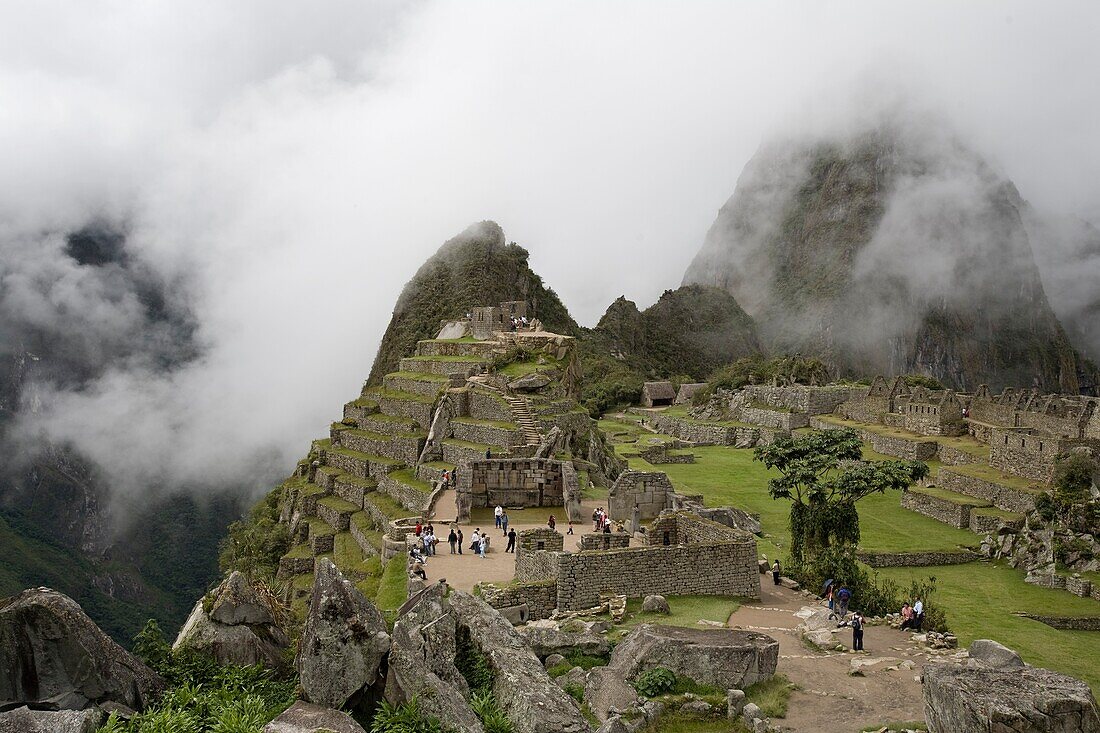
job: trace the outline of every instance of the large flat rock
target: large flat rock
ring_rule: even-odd
[[[926,719],[931,733],[1100,733],[1100,724],[1095,701],[1088,686],[1080,680],[1055,672],[1037,667],[1011,668],[964,667],[950,664],[925,665],[923,693]]]
[[[712,685],[721,689],[740,689],[773,676],[778,662],[779,642],[766,634],[733,629],[701,629],[656,625],[641,625],[615,647],[609,667],[617,670],[626,679],[632,679],[641,672],[658,667],[668,668],[677,675],[689,678],[700,684]]]
[[[367,733],[349,714],[302,701],[298,701],[263,728],[263,733]]]
[[[104,717],[103,713],[97,708],[82,710],[49,711],[31,710],[24,706],[16,709],[0,713],[0,733],[94,733],[99,727]]]

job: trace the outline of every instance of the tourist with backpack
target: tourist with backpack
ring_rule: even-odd
[[[837,614],[842,621],[847,616],[849,605],[851,598],[851,592],[845,587],[841,587],[835,596],[838,604]]]
[[[452,527],[448,536],[448,541],[450,548],[450,554],[456,554],[456,545],[459,540],[454,528]]]
[[[852,651],[863,651],[864,617],[857,611],[853,613],[849,624],[852,628],[853,636]]]

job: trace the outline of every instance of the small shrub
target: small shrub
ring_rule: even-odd
[[[676,675],[669,669],[658,667],[641,673],[635,680],[634,687],[641,696],[651,698],[671,690],[677,682]]]
[[[584,688],[578,683],[571,683],[564,686],[563,690],[578,702],[583,704],[584,700]]]
[[[790,695],[797,687],[793,684],[783,675],[779,674],[750,686],[745,689],[746,700],[757,705],[766,717],[785,717],[787,711]]]
[[[399,705],[392,705],[384,700],[375,712],[371,725],[371,733],[449,733],[449,729],[443,726],[439,719],[426,713],[420,709],[416,697]]]
[[[514,727],[491,692],[485,691],[471,696],[470,707],[481,721],[487,733],[513,733]]]

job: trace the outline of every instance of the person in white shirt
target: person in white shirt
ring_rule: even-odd
[[[918,597],[913,604],[913,623],[912,627],[918,631],[921,631],[923,620],[923,603]]]
[[[470,549],[474,551],[474,552],[478,552],[480,545],[480,532],[479,528],[472,533],[471,538],[471,542]]]
[[[496,528],[501,528],[501,518],[504,510],[502,506],[498,504],[494,510],[495,520],[495,524]]]

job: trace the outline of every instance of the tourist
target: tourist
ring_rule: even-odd
[[[420,537],[422,533],[422,525],[420,520],[418,520],[415,526],[414,533],[416,537]]]
[[[471,541],[470,549],[476,553],[479,549],[481,533],[480,535],[480,528],[476,528],[472,535],[472,543]]]
[[[830,617],[834,608],[834,588],[832,583],[829,583],[826,587],[826,598],[828,607],[830,611]]]
[[[571,520],[568,524],[567,535],[574,535],[574,531]]]
[[[506,535],[508,531],[509,521],[509,517],[506,511],[503,511],[500,517],[500,525],[499,525],[502,529],[502,534]]]
[[[514,528],[509,531],[507,536],[508,540],[505,552],[515,553],[516,533]]]
[[[502,515],[504,511],[502,506],[498,504],[494,510],[495,524],[496,528],[501,528],[501,521]]]
[[[849,604],[851,597],[851,592],[845,587],[841,587],[837,593],[838,608],[837,612],[840,618],[843,619],[847,616]]]
[[[425,536],[424,541],[427,556],[435,556],[435,545],[436,539],[433,531],[430,526]]]
[[[611,524],[610,520],[606,520],[604,524],[602,532],[606,534],[610,534],[612,530],[611,529]]]
[[[777,558],[773,563],[771,570],[774,585],[780,585],[781,567]]]
[[[913,625],[913,612],[912,608],[908,602],[904,602],[900,614],[902,621],[900,626],[900,630],[905,630]]]
[[[435,534],[434,529],[434,525],[429,521],[426,528],[428,534],[432,535],[432,536],[434,540]]]
[[[487,460],[491,459],[491,448],[487,448],[486,452],[485,453],[485,459]]]
[[[598,508],[594,510],[592,517],[593,521],[593,527],[594,531],[599,531],[602,521],[601,510],[602,509]]]
[[[457,528],[457,543],[458,554],[463,554],[463,547],[464,537],[461,528]]]
[[[852,629],[853,634],[852,651],[863,651],[864,618],[857,610],[853,615],[849,623]]]
[[[426,581],[426,573],[423,564],[419,561],[414,561],[411,570],[411,574],[417,576]]]
[[[450,549],[450,554],[456,554],[456,544],[459,540],[454,528],[453,526],[450,530],[448,537],[448,542]]]
[[[556,520],[553,514],[548,516],[547,524],[551,530],[555,529],[556,525]]]
[[[912,628],[918,631],[922,631],[922,626],[924,619],[924,607],[921,599],[917,597],[913,605],[913,617],[914,621],[911,627]]]
[[[483,559],[485,559],[486,553],[488,550],[489,538],[487,533],[480,538],[480,542],[478,544],[478,548],[479,556]]]

